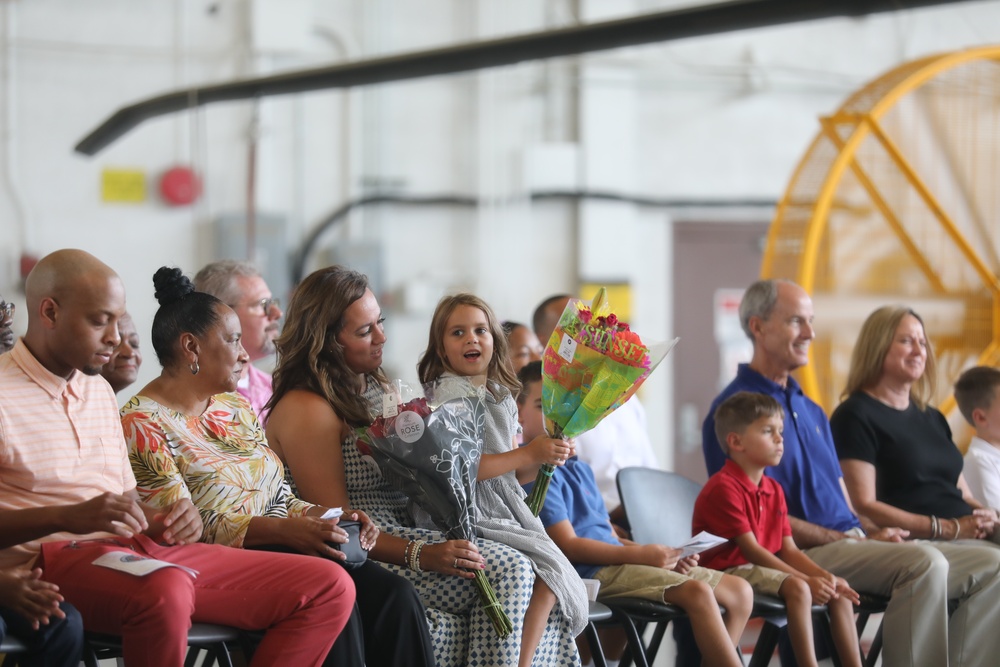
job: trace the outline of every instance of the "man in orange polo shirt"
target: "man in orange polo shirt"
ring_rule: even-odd
[[[197,510],[187,498],[161,510],[139,503],[112,389],[98,374],[119,342],[118,321],[126,310],[122,281],[111,269],[83,250],[60,250],[42,258],[26,279],[28,329],[12,351],[0,358],[0,509],[20,510],[6,526],[5,542],[18,545],[0,550],[0,567],[42,568],[42,579],[57,585],[64,598],[80,610],[86,629],[122,635],[126,664],[177,666],[184,662],[187,632],[193,620],[267,631],[252,664],[320,665],[348,618],[354,603],[354,586],[345,571],[331,561],[295,555],[250,551],[197,543],[203,527]],[[112,552],[124,552],[119,561],[153,558],[197,571],[195,576],[180,567],[165,567],[142,577],[96,565],[93,561]]]

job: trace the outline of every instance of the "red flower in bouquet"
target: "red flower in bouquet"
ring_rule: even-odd
[[[425,417],[431,414],[431,410],[425,398],[417,398],[397,406],[396,413],[409,412],[413,412],[421,417]],[[388,417],[381,415],[376,418],[368,429],[374,437],[386,437],[390,432],[390,426],[395,423],[396,414]],[[363,453],[368,454],[369,452],[362,450]]]
[[[400,412],[407,411],[412,411],[423,417],[430,415],[432,411],[429,406],[426,398],[416,398],[398,407]]]

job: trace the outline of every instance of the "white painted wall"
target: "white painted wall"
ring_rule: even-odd
[[[528,188],[587,186],[649,196],[722,200],[779,197],[793,168],[817,128],[816,116],[832,111],[851,90],[902,61],[932,52],[988,43],[1000,22],[1000,2],[967,2],[929,9],[771,28],[358,90],[306,94],[259,101],[257,207],[286,216],[288,247],[295,248],[320,217],[379,182],[406,194],[477,194],[488,201],[477,210],[386,207],[361,210],[323,237],[323,246],[374,241],[383,247],[384,300],[391,319],[387,366],[393,374],[409,377],[424,346],[431,307],[443,292],[469,288],[486,298],[503,318],[527,321],[536,302],[552,292],[573,290],[579,280],[622,278],[635,285],[635,328],[653,339],[671,336],[670,211],[615,204],[527,203]],[[18,259],[73,245],[94,252],[122,274],[140,331],[147,331],[154,311],[150,276],[159,265],[179,265],[192,274],[215,255],[209,231],[217,215],[245,210],[252,102],[229,103],[147,122],[91,159],[72,153],[73,144],[121,105],[183,86],[418,49],[696,3],[661,0],[116,0],[7,0],[0,4],[0,42],[4,77],[0,81],[0,295],[19,301]],[[171,210],[152,197],[140,205],[102,204],[99,189],[102,168],[142,168],[152,179],[174,163],[192,163],[205,175],[206,195],[196,206]],[[671,429],[669,373],[661,369],[644,390],[655,443],[666,443]],[[149,349],[141,383],[159,371]],[[730,214],[708,206],[706,218]],[[669,465],[670,452],[664,444],[660,458]]]

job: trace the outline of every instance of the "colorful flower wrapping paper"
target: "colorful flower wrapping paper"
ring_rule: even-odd
[[[593,428],[608,415],[631,398],[678,340],[647,346],[636,333],[613,313],[607,301],[605,289],[601,288],[590,304],[577,299],[570,300],[548,342],[543,357],[542,409],[545,417],[547,431],[551,437],[571,439]],[[526,501],[535,515],[541,510],[554,467],[546,464],[540,471]]]
[[[413,392],[399,382],[385,394],[383,413],[367,429],[359,429],[357,445],[362,454],[372,457],[386,481],[417,504],[449,538],[476,541],[476,523],[475,486],[482,450],[485,407],[481,396],[472,385],[460,378],[446,378],[423,386],[424,396],[403,402],[403,397]],[[499,637],[507,637],[512,630],[511,621],[500,605],[484,571],[475,570],[475,581],[482,605],[490,618]]]

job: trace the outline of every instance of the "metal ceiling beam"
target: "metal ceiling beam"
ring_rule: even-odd
[[[146,120],[211,103],[335,88],[343,88],[477,70],[522,62],[761,27],[841,16],[855,16],[950,3],[956,0],[736,0],[609,21],[364,60],[331,66],[180,90],[153,97],[121,108],[79,142],[74,150],[87,155],[95,154]]]

